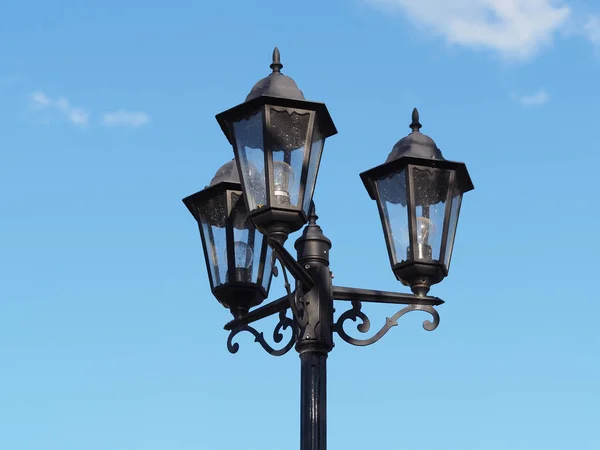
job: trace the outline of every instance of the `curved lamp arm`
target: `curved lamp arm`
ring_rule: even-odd
[[[291,329],[289,341],[281,349],[276,349],[266,342],[263,332],[259,332],[254,328],[246,324],[242,324],[231,330],[227,342],[227,347],[230,353],[235,354],[239,349],[239,345],[237,342],[233,342],[234,337],[241,332],[246,331],[251,333],[255,338],[255,342],[258,342],[266,352],[274,356],[281,356],[288,352],[293,346],[295,342],[295,334],[296,336],[294,321],[286,315],[287,310],[282,310],[279,314],[279,320],[273,332],[273,341],[276,343],[281,343],[284,337],[281,331],[289,328]]]
[[[358,318],[362,321],[357,324],[357,330],[361,333],[368,333],[371,325],[370,320],[366,314],[362,311],[362,301],[352,300],[352,308],[343,313],[334,324],[334,329],[343,340],[355,346],[363,346],[370,345],[378,341],[393,327],[398,325],[397,320],[408,312],[415,311],[423,311],[429,313],[432,317],[434,321],[426,320],[423,323],[423,328],[428,331],[432,331],[436,329],[440,322],[440,318],[437,311],[432,305],[411,304],[404,307],[391,317],[386,318],[385,325],[369,338],[363,339],[354,338],[347,334],[343,326],[347,319],[356,322]]]

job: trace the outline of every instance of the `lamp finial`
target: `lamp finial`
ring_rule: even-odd
[[[283,67],[283,66],[280,61],[280,52],[279,50],[276,46],[273,51],[272,59],[272,63],[270,66],[271,70],[272,68],[273,73],[280,73],[280,72]]]
[[[422,126],[420,122],[419,121],[419,113],[416,107],[415,107],[412,112],[412,123],[410,124],[410,128],[411,128],[413,132],[419,132],[419,131]]]

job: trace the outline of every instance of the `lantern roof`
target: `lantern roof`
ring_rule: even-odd
[[[419,121],[418,109],[414,108],[412,114],[411,133],[396,143],[388,157],[384,163],[360,174],[362,180],[371,198],[376,200],[376,189],[374,180],[401,169],[409,164],[422,165],[444,169],[456,170],[458,175],[458,185],[463,193],[474,189],[471,179],[464,163],[445,159],[433,140],[419,131],[422,126]]]
[[[318,125],[321,135],[326,138],[337,134],[337,130],[325,104],[306,100],[304,96],[292,78],[282,74],[280,70],[283,66],[280,61],[280,54],[277,46],[273,52],[273,61],[270,66],[272,70],[271,74],[256,83],[246,98],[244,102],[216,115],[217,120],[224,134],[231,145],[235,146],[235,139],[231,123],[250,116],[266,105],[287,108],[292,108],[315,111],[317,115]]]
[[[397,142],[394,146],[386,161],[390,162],[402,157],[412,157],[445,161],[440,150],[435,143],[432,138],[420,132],[421,124],[419,121],[419,111],[414,107],[412,114],[412,121],[410,125],[412,132],[408,135]]]
[[[182,200],[192,215],[199,221],[199,218],[197,214],[197,205],[220,194],[225,190],[241,191],[241,186],[239,177],[239,173],[235,159],[233,159],[219,168],[208,186],[207,186],[202,190],[185,198]]]
[[[280,53],[277,47],[275,47],[272,58],[272,62],[270,66],[272,73],[268,76],[258,81],[254,86],[246,98],[247,101],[263,96],[279,97],[300,100],[305,100],[305,97],[293,79],[281,73],[283,66],[280,61]]]
[[[235,158],[219,168],[215,175],[207,187],[211,187],[223,182],[232,183],[240,183],[239,173]]]

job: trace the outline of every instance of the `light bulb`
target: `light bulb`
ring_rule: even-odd
[[[430,242],[434,237],[436,232],[434,223],[428,218],[420,216],[422,217],[417,217],[417,243],[415,255],[416,259],[429,261],[432,260],[432,249]]]
[[[240,241],[234,241],[234,264],[236,268],[241,268],[248,269],[252,263],[253,259],[253,250],[249,245],[244,242]],[[224,261],[227,261],[228,254],[226,248],[224,254]]]
[[[429,243],[433,238],[436,232],[434,223],[428,218],[424,217],[417,217],[417,239],[419,244],[425,245],[429,245]]]
[[[277,204],[281,206],[285,206],[290,204],[290,196],[289,191],[291,186],[295,180],[295,175],[293,170],[290,165],[282,161],[273,161],[273,183],[274,181],[273,191]]]

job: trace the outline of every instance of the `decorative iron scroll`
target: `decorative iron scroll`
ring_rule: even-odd
[[[227,341],[227,348],[230,353],[235,354],[239,349],[239,344],[233,342],[234,337],[241,332],[244,331],[250,332],[255,338],[255,342],[258,342],[266,352],[274,356],[281,356],[287,353],[293,346],[295,342],[296,332],[295,334],[294,320],[286,316],[286,310],[279,312],[279,321],[273,332],[273,341],[276,343],[280,343],[283,341],[284,337],[281,331],[290,328],[290,336],[289,340],[284,347],[280,349],[276,349],[266,342],[263,332],[259,332],[254,328],[248,325],[244,325],[234,329],[231,331]]]
[[[398,325],[397,320],[408,312],[415,311],[423,311],[429,313],[432,317],[434,321],[426,320],[423,323],[423,328],[428,331],[432,331],[436,329],[440,322],[440,318],[438,313],[433,306],[415,304],[406,306],[391,317],[387,318],[384,326],[375,334],[371,337],[366,339],[357,339],[350,336],[346,333],[343,327],[344,322],[348,320],[356,322],[358,318],[362,322],[357,324],[357,330],[361,333],[368,333],[371,325],[368,317],[361,309],[363,304],[359,301],[353,300],[351,309],[345,312],[339,317],[334,326],[334,329],[343,340],[353,345],[360,346],[364,346],[372,344],[379,340],[393,327]]]

